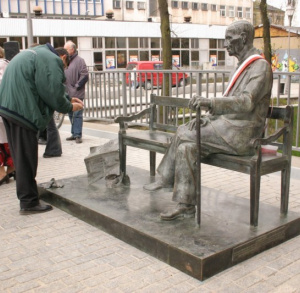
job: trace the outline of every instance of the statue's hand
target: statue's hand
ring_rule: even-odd
[[[201,97],[197,95],[193,95],[193,96],[190,100],[188,105],[190,109],[195,110],[198,105],[199,100]]]
[[[200,106],[206,108],[210,108],[211,106],[211,100],[206,98],[201,97],[197,95],[194,95],[189,102],[189,107],[190,109],[195,110],[199,108]]]

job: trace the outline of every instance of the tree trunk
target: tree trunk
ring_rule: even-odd
[[[267,11],[267,5],[266,0],[261,0],[259,7],[260,7],[261,19],[262,19],[263,31],[264,51],[265,58],[271,65],[272,51],[271,45],[270,30],[270,24]]]
[[[160,30],[161,28],[162,46],[162,51],[163,69],[172,69],[172,57],[171,38],[170,25],[168,8],[168,4],[167,0],[158,0],[161,23]],[[164,82],[162,86],[162,89],[163,95],[170,96],[170,78],[169,74],[164,74]]]

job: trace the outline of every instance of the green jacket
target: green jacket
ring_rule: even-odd
[[[20,53],[13,58],[7,67],[0,86],[0,116],[17,121],[19,123],[35,131],[40,130],[44,130],[53,115],[54,110],[63,113],[67,113],[72,111],[72,105],[66,93],[64,84],[65,78],[62,60],[52,52],[53,48],[48,45],[41,45],[36,47],[25,50]]]

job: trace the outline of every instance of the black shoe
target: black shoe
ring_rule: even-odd
[[[21,214],[19,215],[26,215],[40,213],[51,211],[53,209],[51,205],[48,205],[39,203],[39,204],[34,207],[26,208],[21,208],[19,213]]]
[[[14,171],[6,175],[10,178],[12,178],[13,177],[15,181],[16,179],[16,171]]]
[[[9,176],[7,175],[3,177],[0,181],[0,187],[5,181],[5,183],[9,183]]]
[[[65,139],[68,141],[76,140],[76,138],[72,136],[69,137]]]
[[[60,155],[51,155],[43,154],[43,157],[46,158],[60,157],[62,156]]]
[[[160,216],[161,220],[170,221],[179,218],[184,218],[182,217],[190,218],[195,216],[195,214],[196,210],[194,205],[179,203],[174,210],[165,213],[161,213]]]
[[[76,143],[82,143],[82,138],[78,137],[76,137]]]

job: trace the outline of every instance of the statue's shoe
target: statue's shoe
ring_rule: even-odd
[[[179,203],[174,210],[166,212],[167,213],[161,213],[160,216],[161,220],[170,221],[179,218],[184,218],[182,217],[190,218],[195,216],[195,214],[196,210],[194,205],[190,205],[181,203]]]
[[[148,184],[144,185],[143,188],[148,191],[154,191],[158,190],[162,188],[170,188],[173,186],[169,184],[165,184],[162,180],[158,180],[158,181]]]

